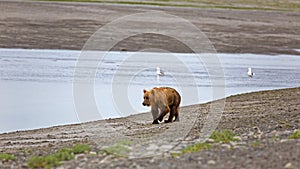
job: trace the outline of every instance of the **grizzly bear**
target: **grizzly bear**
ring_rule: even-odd
[[[170,112],[170,114],[168,119],[163,122],[168,123],[173,122],[173,118],[175,117],[175,121],[179,121],[179,106],[181,101],[181,97],[178,92],[174,89],[169,87],[154,87],[153,89],[149,90],[143,90],[144,94],[144,97],[143,106],[151,106],[151,111],[153,118],[153,123],[151,124],[159,124],[160,121],[161,123],[163,119],[166,114]]]

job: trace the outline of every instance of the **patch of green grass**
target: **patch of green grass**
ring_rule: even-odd
[[[91,149],[89,145],[82,144],[78,144],[76,145],[72,148],[72,152],[75,154],[78,154],[91,151]]]
[[[74,159],[74,154],[78,154],[87,152],[91,150],[90,146],[88,145],[82,144],[78,144],[71,148],[65,148],[61,149],[55,153],[47,156],[35,156],[30,158],[27,163],[29,168],[49,168],[56,167],[60,165],[62,161],[68,161]]]
[[[32,150],[28,148],[24,148],[26,149],[23,149],[20,151],[26,154],[28,154],[32,153]]]
[[[194,145],[190,145],[183,149],[182,149],[180,153],[172,153],[171,156],[174,157],[178,157],[182,155],[182,154],[193,153],[198,152],[202,150],[206,150],[212,148],[212,145],[209,143],[203,142],[205,143],[195,143]]]
[[[251,144],[252,147],[256,147],[260,146],[261,143],[258,141],[253,141]]]
[[[104,154],[108,155],[112,155],[116,157],[127,157],[130,152],[130,149],[125,145],[119,144],[115,144],[111,146],[106,148],[103,150]]]
[[[128,140],[121,140],[119,141],[115,144],[109,147],[103,149],[102,152],[103,153],[106,155],[113,155],[115,157],[128,157],[128,156],[130,152],[130,150],[128,146],[129,146],[133,144],[132,141]]]
[[[74,159],[74,155],[75,153],[71,150],[73,149],[69,149],[65,148],[58,151],[58,152],[53,155],[60,161],[68,161]]]
[[[15,160],[16,159],[14,155],[6,153],[1,153],[0,156],[0,160],[3,161]]]
[[[196,144],[189,146],[188,146],[182,150],[182,153],[189,153],[198,152],[202,150],[209,149],[213,146],[212,145],[208,143],[196,143]]]
[[[276,141],[280,140],[282,138],[279,136],[274,135],[273,137],[272,135],[272,139]]]
[[[235,138],[236,134],[233,132],[229,130],[225,130],[223,131],[214,131],[210,137],[212,139],[216,142],[229,143],[230,141],[234,141],[235,142],[240,141],[239,139]]]
[[[45,157],[41,156],[35,157],[31,157],[27,163],[29,168],[43,168],[47,169],[58,166],[62,163],[61,162],[57,157],[54,156],[56,155],[50,155]]]
[[[292,135],[291,135],[287,138],[291,139],[300,139],[300,130],[295,131]]]

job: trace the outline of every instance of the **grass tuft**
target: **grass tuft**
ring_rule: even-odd
[[[82,144],[78,144],[74,146],[72,150],[72,151],[74,154],[78,154],[87,152],[91,151],[91,149],[89,145]]]
[[[127,157],[130,152],[130,149],[125,145],[119,144],[115,144],[111,146],[106,148],[103,150],[104,154],[108,155],[112,155],[116,157]]]
[[[14,155],[5,153],[1,153],[0,156],[0,160],[3,161],[15,160],[16,159]]]
[[[35,156],[30,158],[27,163],[29,168],[46,168],[46,169],[55,167],[59,166],[62,162],[63,161],[68,161],[74,159],[74,154],[78,154],[87,152],[91,151],[91,149],[89,145],[82,144],[78,144],[71,148],[65,148],[61,149],[55,153],[47,156]]]
[[[240,141],[239,139],[235,138],[236,134],[233,132],[229,130],[225,130],[223,131],[214,131],[210,137],[212,139],[216,142],[229,143],[230,141],[234,141],[235,142]]]
[[[182,149],[180,153],[172,153],[171,156],[175,158],[176,157],[178,157],[184,154],[191,153],[193,153],[198,152],[202,150],[206,150],[212,148],[212,145],[209,143],[205,143],[207,142],[202,143],[198,142],[200,143],[196,143],[192,145],[187,146],[186,148]]]
[[[53,155],[60,161],[68,161],[74,159],[74,154],[76,153],[73,153],[71,149],[67,149],[65,148],[58,151],[58,152]]]
[[[253,141],[251,144],[252,147],[257,147],[261,145],[262,144],[258,141]]]
[[[60,165],[61,164],[60,160],[53,155],[50,155],[45,157],[41,156],[35,157],[30,158],[28,162],[27,163],[29,168],[43,168],[47,169],[55,167]]]
[[[121,140],[119,141],[113,145],[103,149],[102,152],[103,154],[108,155],[113,155],[115,157],[128,157],[129,154],[131,150],[130,150],[129,146],[133,144],[133,142],[129,140]]]
[[[196,143],[196,144],[189,146],[188,146],[182,150],[182,153],[185,153],[183,154],[187,153],[200,152],[198,151],[209,149],[213,146],[212,145],[208,143]]]
[[[300,139],[300,130],[295,131],[292,135],[291,135],[287,138],[291,139]]]

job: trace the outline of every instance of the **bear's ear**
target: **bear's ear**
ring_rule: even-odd
[[[154,97],[155,91],[155,90],[151,90],[151,93]]]
[[[148,91],[145,89],[143,89],[143,93],[146,93]]]

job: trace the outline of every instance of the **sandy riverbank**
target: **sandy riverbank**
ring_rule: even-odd
[[[0,0],[0,48],[28,48],[51,49],[82,49],[87,39],[101,27],[110,22],[118,18],[132,14],[154,11],[163,11],[169,14],[177,16],[187,20],[199,28],[208,38],[215,47],[217,52],[226,53],[253,53],[276,54],[300,54],[293,49],[299,48],[300,40],[300,31],[299,12],[282,12],[278,11],[250,10],[207,9],[193,8],[158,7],[144,6],[113,5],[98,3],[66,3],[46,2],[14,1],[8,1]],[[155,34],[144,34],[130,37],[121,41],[112,48],[112,50],[122,50],[135,51],[147,48],[158,48],[172,52],[191,52],[191,49],[180,42],[172,38]],[[143,22],[144,27],[151,23]],[[182,30],[176,28],[178,35]]]
[[[151,115],[148,113],[122,118],[91,122],[80,125],[71,125],[54,127],[50,128],[4,134],[0,134],[0,152],[13,153],[18,160],[5,162],[0,162],[4,168],[17,167],[27,167],[26,161],[32,156],[37,155],[45,155],[50,154],[64,147],[69,147],[77,143],[83,143],[91,145],[93,152],[100,152],[104,147],[111,146],[111,143],[124,138],[133,140],[137,139],[148,140],[142,144],[142,148],[137,144],[130,145],[132,153],[126,158],[117,158],[110,155],[105,155],[100,153],[96,155],[85,154],[79,156],[74,160],[66,162],[62,165],[65,168],[73,168],[77,166],[81,168],[114,168],[118,167],[125,168],[180,168],[184,167],[192,168],[196,168],[200,166],[204,168],[282,168],[290,162],[294,168],[299,168],[300,164],[298,160],[300,144],[299,139],[288,139],[288,136],[292,134],[296,129],[300,129],[300,109],[299,105],[300,101],[300,88],[278,90],[243,94],[226,98],[225,110],[217,127],[218,130],[228,129],[240,135],[241,142],[234,144],[223,145],[217,144],[211,149],[189,154],[185,154],[177,158],[171,157],[171,152],[179,150],[188,145],[192,145],[198,142],[199,132],[206,120],[209,109],[210,103],[185,107],[181,108],[181,119],[190,119],[193,123],[188,133],[181,133],[185,130],[178,130],[174,135],[179,137],[166,144],[167,138],[162,137],[158,137],[160,134],[165,135],[168,129],[186,121],[178,123],[153,125],[151,123]],[[136,149],[142,151],[140,155],[135,152]],[[148,153],[149,157],[138,158]],[[176,145],[164,151],[170,145]],[[196,117],[196,122],[191,119]]]

